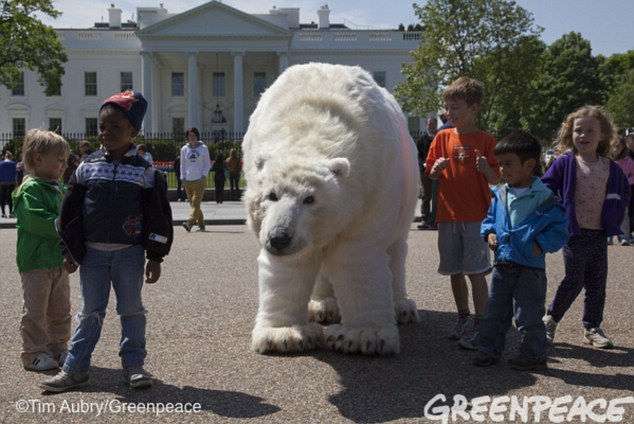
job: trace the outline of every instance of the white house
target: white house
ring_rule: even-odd
[[[268,14],[249,14],[217,1],[211,1],[180,14],[171,14],[162,6],[136,8],[137,22],[121,22],[122,11],[113,5],[108,9],[109,20],[86,29],[56,29],[58,37],[65,47],[68,57],[60,93],[47,97],[34,72],[23,72],[22,83],[12,90],[0,86],[0,133],[22,134],[28,128],[46,128],[68,133],[96,134],[98,109],[103,99],[115,93],[129,88],[142,91],[150,104],[144,123],[145,133],[182,132],[185,127],[196,126],[203,132],[218,131],[243,132],[262,92],[287,66],[314,61],[361,66],[372,73],[376,81],[391,91],[404,79],[400,72],[402,63],[411,61],[408,53],[416,48],[421,33],[392,30],[353,30],[342,24],[330,24],[328,5],[317,10],[316,22],[300,23],[300,8],[272,8]],[[418,130],[420,123],[418,118],[410,118],[411,130]]]

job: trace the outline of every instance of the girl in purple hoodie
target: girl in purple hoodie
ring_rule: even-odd
[[[561,198],[569,223],[570,240],[563,249],[565,275],[558,288],[544,318],[548,343],[553,343],[556,326],[579,294],[585,287],[583,318],[584,342],[598,348],[606,349],[615,346],[601,328],[606,294],[607,263],[607,237],[620,234],[619,227],[630,199],[630,190],[628,182],[620,167],[607,156],[616,134],[610,115],[601,106],[584,106],[566,117],[559,131],[555,153],[561,154],[541,179],[545,185]]]

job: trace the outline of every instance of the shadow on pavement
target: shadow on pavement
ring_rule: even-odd
[[[618,347],[608,350],[603,350],[581,345],[572,345],[565,343],[556,343],[549,353],[549,360],[553,362],[559,362],[559,358],[565,359],[580,359],[586,361],[590,366],[598,368],[609,367],[622,367],[627,374],[608,375],[596,373],[587,373],[576,371],[549,368],[544,374],[560,379],[568,384],[611,389],[622,391],[631,391],[634,386],[634,375],[630,372],[634,365],[634,349]]]
[[[424,417],[425,405],[438,394],[444,394],[446,401],[434,402],[434,406],[452,405],[453,396],[460,394],[470,400],[477,396],[504,394],[511,390],[533,385],[537,379],[530,373],[514,371],[505,365],[507,357],[515,356],[519,339],[514,328],[509,331],[505,355],[499,365],[486,368],[474,367],[471,363],[477,352],[461,350],[456,342],[449,340],[447,336],[454,324],[456,313],[419,310],[421,323],[400,326],[401,354],[389,357],[365,357],[361,355],[345,355],[332,352],[316,352],[313,357],[332,366],[339,374],[343,390],[328,400],[339,409],[341,415],[355,422],[381,422],[400,419]]]
[[[230,418],[252,418],[266,416],[280,411],[279,407],[265,403],[262,398],[239,392],[203,389],[189,386],[179,387],[167,384],[159,380],[155,380],[154,386],[150,389],[135,390],[126,386],[122,379],[121,369],[115,369],[91,367],[90,372],[91,384],[78,390],[82,392],[107,392],[115,394],[120,402],[144,404],[150,403],[173,404],[199,403],[202,411],[210,411],[219,416]]]

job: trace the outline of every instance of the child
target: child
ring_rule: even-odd
[[[514,315],[517,328],[522,336],[519,357],[509,360],[510,367],[519,370],[527,370],[546,365],[546,342],[544,325],[542,321],[547,285],[545,270],[545,252],[556,252],[568,241],[567,221],[563,208],[557,201],[551,190],[547,188],[535,174],[540,164],[541,147],[539,141],[529,134],[522,131],[513,131],[496,145],[495,154],[506,185],[493,189],[494,197],[486,218],[481,225],[481,234],[495,254],[495,258],[485,317],[480,326],[480,354],[472,363],[477,366],[489,366],[498,362],[504,349],[506,333]]]
[[[598,348],[612,348],[613,344],[600,327],[603,317],[607,272],[607,237],[621,233],[619,227],[630,198],[630,188],[626,178],[618,165],[606,157],[615,133],[609,114],[600,106],[584,106],[566,117],[559,131],[556,149],[561,155],[542,177],[543,183],[562,199],[568,220],[570,239],[563,249],[565,275],[544,318],[547,341],[552,345],[557,324],[581,291],[585,287],[584,310],[583,314],[584,342]]]
[[[630,139],[630,143],[634,144],[634,132],[628,137],[616,137],[613,145],[611,146],[610,153],[611,158],[620,166],[627,179],[630,186],[630,193],[632,193],[634,185],[634,159],[630,156],[630,152],[627,145],[627,140]],[[620,227],[621,233],[618,237],[620,244],[624,246],[629,246],[631,242],[630,235],[631,230],[630,223],[630,218],[628,212],[629,208],[626,206],[626,211]],[[607,242],[611,246],[613,237],[609,235]]]
[[[162,175],[138,155],[132,141],[139,131],[147,104],[140,92],[127,91],[106,99],[99,111],[99,138],[107,152],[97,152],[80,165],[71,180],[61,208],[59,229],[65,248],[66,265],[72,273],[80,263],[80,288],[84,306],[77,316],[79,322],[71,342],[71,349],[60,373],[40,385],[44,390],[58,392],[86,384],[91,356],[100,335],[112,283],[117,301],[116,309],[121,319],[121,332],[120,355],[124,372],[124,380],[133,388],[152,386],[152,380],[143,367],[146,354],[145,340],[146,312],[141,299],[145,249],[148,261],[145,268],[146,284],[156,283],[160,275],[162,258],[168,253],[172,240],[171,212],[166,197],[166,184]]]
[[[22,155],[25,167],[30,174],[13,194],[14,211],[17,218],[17,263],[21,278],[23,290],[23,312],[20,327],[23,343],[21,357],[24,368],[28,370],[43,371],[57,368],[63,364],[67,354],[67,344],[70,337],[70,291],[68,274],[63,268],[63,256],[59,246],[60,238],[55,229],[55,221],[58,216],[63,189],[57,182],[65,170],[70,149],[68,143],[59,135],[51,131],[31,130],[25,136]]]
[[[16,178],[16,164],[13,160],[13,156],[11,152],[7,150],[4,155],[4,160],[0,160],[0,201],[2,213],[2,218],[13,217],[12,210],[12,201],[11,194],[15,188]],[[8,212],[5,211],[5,206],[8,206]]]
[[[480,226],[487,213],[491,200],[490,184],[497,184],[499,180],[499,169],[494,157],[495,140],[492,136],[478,129],[475,124],[478,109],[484,95],[482,85],[476,80],[466,77],[461,77],[452,83],[442,94],[448,119],[455,127],[440,131],[433,140],[426,161],[426,172],[430,178],[439,180],[437,205],[438,245],[440,256],[439,273],[450,276],[453,295],[458,311],[458,321],[449,339],[459,340],[462,347],[473,350],[477,347],[480,318],[484,314],[487,298],[487,286],[485,274],[491,269],[487,245],[480,236]],[[469,335],[465,334],[469,317],[468,292],[465,275],[469,276],[471,282],[476,316],[473,322],[473,332]]]

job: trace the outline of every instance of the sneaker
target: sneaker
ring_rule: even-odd
[[[40,383],[39,387],[44,390],[52,392],[61,392],[88,384],[89,376],[87,372],[83,373],[77,372],[67,372],[63,370],[50,379]]]
[[[457,322],[452,331],[448,337],[451,340],[460,340],[463,336],[469,323],[469,317],[468,317],[461,319],[459,318]]]
[[[24,369],[32,371],[43,371],[55,369],[59,367],[57,362],[49,353],[42,352],[35,357],[32,361],[24,365]]]
[[[1,214],[2,218],[7,218],[7,215],[3,213],[2,212],[2,216]]]
[[[477,350],[479,343],[479,326],[473,326],[473,331],[470,335],[466,335],[461,338],[458,342],[459,346],[464,349],[471,350]]]
[[[554,344],[554,338],[557,325],[558,324],[551,315],[545,315],[542,320],[544,322],[546,331],[546,336],[547,344],[551,346]]]
[[[57,363],[58,363],[59,367],[62,367],[69,353],[68,350],[64,349],[56,354],[54,358]]]
[[[607,245],[613,245],[613,237],[607,237]]]
[[[187,230],[185,231],[190,232],[192,227],[192,225],[188,222],[186,221],[182,223],[182,226]]]
[[[597,328],[586,329],[584,335],[584,343],[589,344],[595,347],[602,349],[610,349],[614,347],[613,342],[608,338],[600,327],[595,327]]]
[[[488,354],[484,353],[481,352],[475,359],[474,357],[472,364],[475,366],[482,367],[486,367],[494,365],[498,363],[499,363],[499,358]]]
[[[199,231],[204,232],[206,228],[205,225],[201,225],[200,227],[199,225]]]
[[[544,367],[548,366],[545,357],[537,358],[527,358],[522,356],[514,358],[508,360],[508,364],[512,369],[522,371],[526,371]]]
[[[620,240],[620,245],[623,246],[629,246],[630,244],[630,240],[626,238],[624,238]]]
[[[124,367],[123,372],[123,377],[125,382],[132,388],[143,388],[152,386],[153,382],[151,375],[144,370],[142,366],[138,365],[136,366]]]

